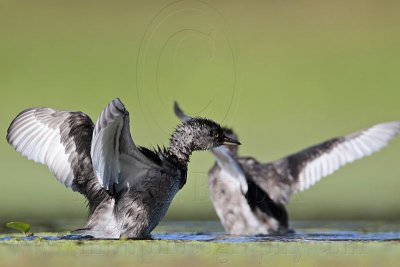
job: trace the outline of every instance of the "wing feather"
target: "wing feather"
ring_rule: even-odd
[[[252,158],[238,158],[239,163],[249,178],[270,196],[273,201],[285,204],[289,201],[291,195],[295,193],[303,191],[309,188],[325,177],[333,173],[345,165],[374,153],[386,146],[391,140],[400,134],[400,122],[389,122],[375,125],[369,128],[346,136],[334,138],[296,153],[283,158],[275,162],[263,164]]]
[[[88,138],[84,133],[93,131],[93,124],[88,116],[80,112],[74,112],[60,111],[49,108],[31,108],[20,113],[12,122],[7,132],[7,140],[17,151],[30,160],[47,165],[50,170],[57,179],[61,183],[75,191],[80,191],[80,188],[74,184],[75,179],[84,171],[82,168],[87,168],[91,170],[91,166],[83,166],[78,163],[78,157],[81,161],[90,162],[90,155],[84,151],[89,149],[91,140],[91,134]],[[76,139],[87,139],[80,142],[84,147],[79,149],[84,152],[78,155],[76,144]]]
[[[101,114],[96,123],[93,135],[91,150],[91,154],[94,171],[99,182],[103,187],[112,193],[116,187],[118,191],[127,179],[133,179],[142,175],[145,170],[152,167],[159,167],[152,159],[143,153],[137,148],[132,139],[130,132],[129,113],[123,104],[119,99],[113,99],[106,107]]]
[[[343,166],[354,161],[370,155],[378,151],[387,145],[392,139],[400,134],[400,122],[391,122],[379,124],[367,129],[342,137],[332,139],[320,144],[296,153],[274,163],[277,168],[287,168],[289,172],[285,175],[292,177],[293,185],[293,192],[299,192],[307,189],[312,186],[322,178],[331,174]]]
[[[183,122],[185,122],[191,119],[192,119],[192,117],[187,115],[187,113],[186,115],[180,107],[179,105],[175,100],[174,105],[174,112],[177,117]]]

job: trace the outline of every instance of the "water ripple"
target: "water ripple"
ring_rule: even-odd
[[[361,233],[348,231],[335,231],[337,232],[311,233],[299,233],[282,236],[269,236],[265,235],[249,236],[232,236],[221,233],[177,233],[153,234],[153,240],[174,241],[184,241],[188,242],[192,241],[203,242],[232,243],[263,242],[308,242],[312,241],[316,242],[321,241],[367,241],[371,242],[394,241],[400,241],[400,232]],[[0,237],[0,242],[17,241],[34,241],[38,240],[55,241],[63,241],[68,240],[73,241],[98,240],[87,236],[74,235],[56,236],[39,236],[18,237],[12,236]]]

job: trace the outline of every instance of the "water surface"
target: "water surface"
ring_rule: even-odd
[[[154,240],[177,241],[193,241],[206,242],[229,243],[264,242],[297,242],[340,241],[371,241],[375,242],[384,241],[400,241],[400,223],[355,221],[335,221],[331,222],[323,221],[301,221],[293,222],[292,226],[296,231],[295,233],[283,236],[269,236],[265,235],[251,236],[233,236],[224,234],[223,230],[218,222],[189,221],[187,222],[167,222],[163,223],[154,231],[152,236]],[[33,236],[26,237],[22,237],[16,234],[8,234],[0,236],[0,242],[5,242],[15,240],[27,241],[42,240],[52,241],[67,240],[96,240],[89,237],[54,232],[53,234],[39,233]],[[55,229],[44,229],[53,231]]]

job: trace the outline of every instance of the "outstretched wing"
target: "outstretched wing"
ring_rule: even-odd
[[[49,108],[31,108],[20,113],[12,122],[7,132],[7,140],[16,150],[29,159],[39,163],[47,165],[55,177],[63,184],[67,187],[82,193],[76,178],[81,177],[87,170],[91,171],[90,146],[93,129],[93,124],[90,118],[82,112],[74,112],[60,111]]]
[[[91,149],[91,154],[94,171],[98,180],[103,187],[111,192],[121,187],[122,183],[128,179],[134,179],[134,177],[141,177],[151,168],[160,168],[156,161],[156,155],[147,155],[152,152],[147,150],[142,152],[143,149],[136,147],[132,139],[130,132],[129,112],[125,108],[122,102],[118,99],[113,99],[106,107],[101,114],[95,126]]]
[[[182,121],[180,122],[185,122],[193,118],[185,114],[181,108],[180,108],[179,104],[175,101],[174,104],[174,112],[177,117]]]
[[[234,177],[233,181],[235,181],[239,184],[241,191],[243,195],[246,195],[248,191],[248,185],[246,179],[246,177],[242,169],[237,161],[229,154],[228,149],[224,146],[220,146],[211,150],[215,157],[218,165],[221,169],[221,172],[224,172],[224,175],[228,175],[232,177]]]
[[[289,199],[290,195],[307,189],[316,183],[322,178],[331,174],[343,166],[354,161],[370,155],[378,151],[389,143],[389,141],[400,134],[400,122],[392,122],[379,124],[367,129],[342,137],[334,138],[320,144],[316,145],[272,163],[264,164],[256,168],[264,168],[264,175],[254,175],[254,182],[258,185],[277,201],[285,204]]]

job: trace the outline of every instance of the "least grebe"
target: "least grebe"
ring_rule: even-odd
[[[400,122],[390,122],[376,125],[361,131],[341,137],[333,138],[324,142],[270,163],[262,163],[252,157],[239,157],[237,147],[226,145],[212,149],[216,162],[209,172],[208,186],[212,202],[218,216],[226,232],[230,234],[241,235],[272,234],[284,234],[293,231],[289,229],[288,214],[285,207],[292,195],[307,189],[324,177],[329,175],[343,166],[378,151],[392,139],[400,134]],[[183,121],[187,121],[192,118],[185,114],[175,102],[174,110],[176,115]],[[237,135],[230,128],[223,128],[226,136],[237,140]]]
[[[173,198],[186,182],[187,167],[191,152],[198,150],[207,150],[225,144],[240,144],[237,140],[226,137],[219,125],[211,120],[203,118],[194,118],[180,124],[171,136],[169,147],[152,150],[135,145],[130,133],[130,123],[129,114],[120,99],[115,99],[107,105],[94,125],[89,117],[81,112],[60,111],[49,108],[31,108],[20,113],[12,122],[7,133],[7,140],[16,150],[29,159],[47,165],[56,178],[67,187],[84,195],[88,200],[89,216],[87,226],[78,233],[99,238],[130,238],[139,239],[146,238],[164,216]]]

